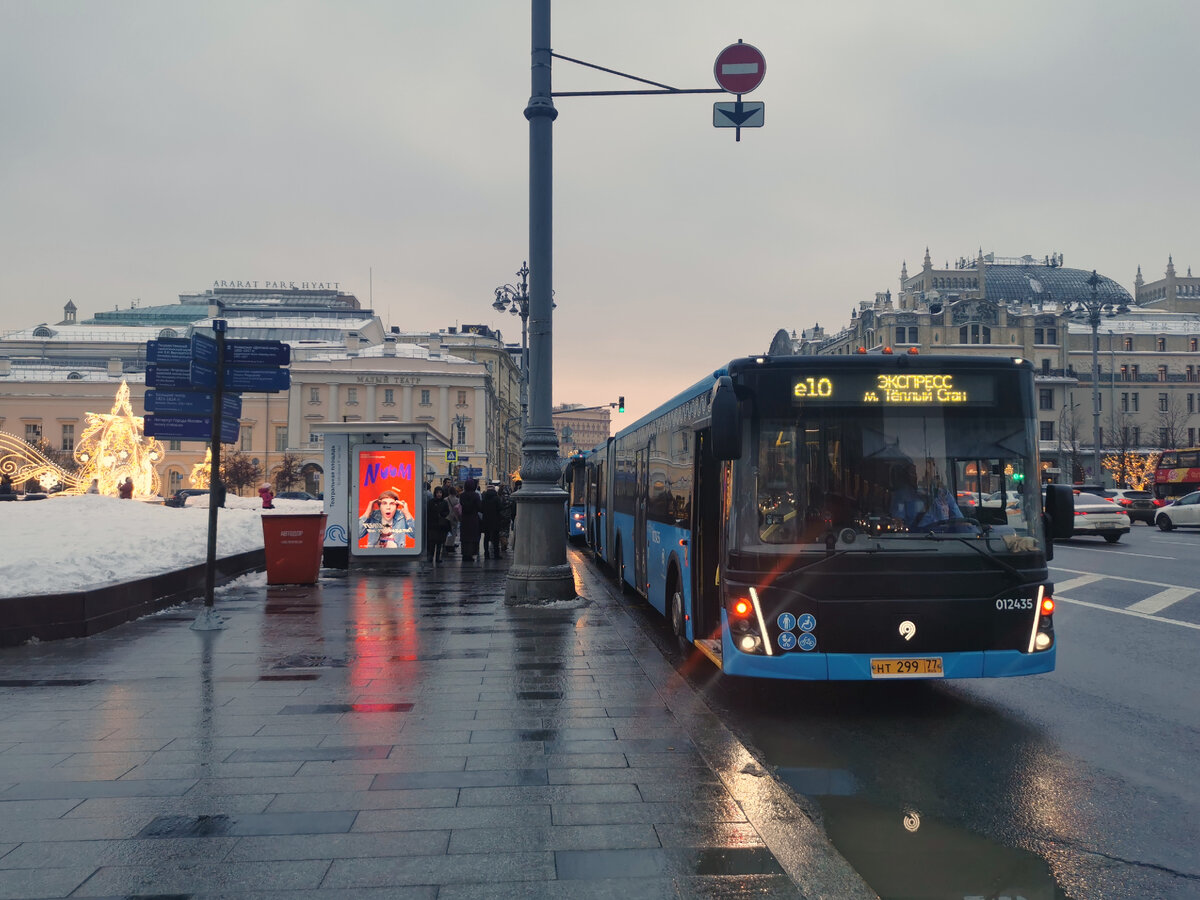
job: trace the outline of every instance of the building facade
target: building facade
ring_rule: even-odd
[[[552,408],[552,421],[559,443],[559,457],[567,458],[579,452],[585,452],[607,440],[611,433],[611,408],[607,406],[599,407],[587,407],[577,404],[565,404]]]

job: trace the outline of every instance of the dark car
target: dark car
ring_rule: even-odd
[[[318,498],[312,494],[304,491],[285,491],[276,495],[276,499],[301,500],[316,500]]]
[[[1120,506],[1129,517],[1131,521],[1142,521],[1149,525],[1154,525],[1157,509],[1152,492],[1143,490],[1119,489],[1108,489],[1097,493]]]
[[[186,506],[186,501],[188,497],[200,495],[205,495],[209,493],[208,489],[179,489],[172,495],[164,500],[163,505],[167,507],[181,508]]]

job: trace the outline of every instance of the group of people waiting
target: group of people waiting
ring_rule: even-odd
[[[485,558],[502,558],[508,551],[509,539],[516,512],[516,505],[507,487],[491,481],[481,495],[476,479],[467,480],[460,490],[448,478],[431,490],[428,482],[424,484],[427,506],[426,529],[428,558],[431,563],[441,562],[444,555],[461,548],[461,561],[468,562],[478,558],[480,542],[483,538]]]

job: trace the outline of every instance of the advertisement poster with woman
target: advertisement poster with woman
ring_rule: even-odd
[[[421,448],[413,446],[361,445],[352,449],[355,463],[354,500],[356,539],[352,545],[355,553],[365,555],[421,555],[423,548],[423,522],[418,522],[418,513],[423,507],[423,498],[418,481],[422,468]]]

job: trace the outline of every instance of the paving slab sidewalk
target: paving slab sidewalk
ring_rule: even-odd
[[[197,605],[173,609],[92,637],[0,649],[0,898],[84,897],[263,898],[452,898],[874,897],[782,787],[764,771],[666,660],[611,586],[582,555],[571,552],[580,600],[541,607],[506,607],[503,598],[507,559],[324,573],[318,586],[267,587],[262,576],[234,584],[217,602],[228,626],[222,631],[191,631]]]

